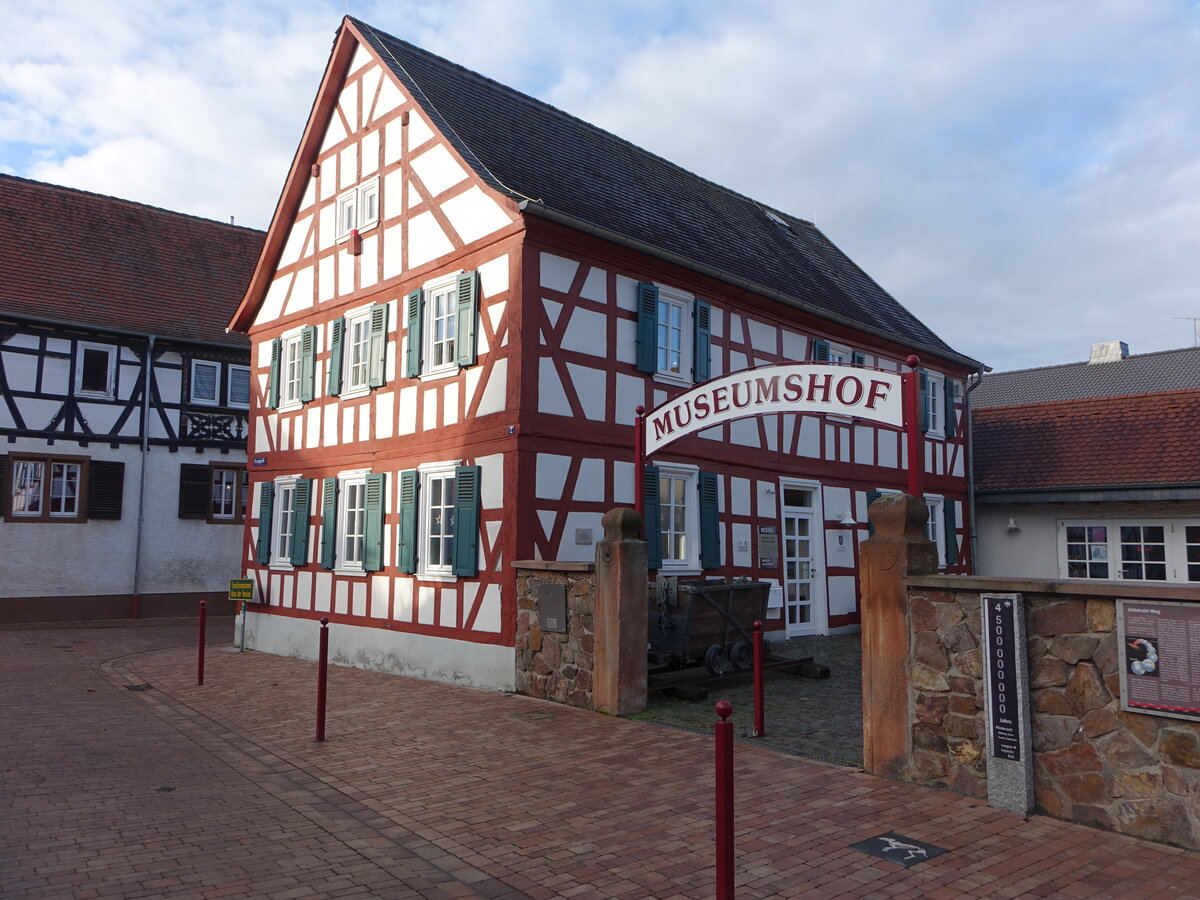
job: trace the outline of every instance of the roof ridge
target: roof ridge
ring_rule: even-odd
[[[222,228],[253,232],[264,234],[263,230],[249,226],[233,224],[193,214],[181,212],[142,202],[100,193],[70,186],[44,182],[21,176],[0,172],[0,179],[6,179],[42,188],[48,188],[54,190],[139,208],[154,213],[191,220],[208,225],[214,225]]]
[[[985,380],[1012,375],[1034,372],[1039,372],[1070,367],[1077,367],[1093,365],[1089,360],[1079,360],[1070,362],[993,372],[988,375]],[[1110,362],[1093,364],[1104,366],[1129,360],[1142,359],[1148,357],[1179,353],[1194,352],[1200,353],[1200,347],[1189,347],[1171,348],[1163,350],[1132,354],[1122,359]]]
[[[1115,401],[1128,401],[1167,397],[1173,395],[1195,395],[1200,397],[1200,388],[1177,388],[1163,391],[1149,391],[1137,393],[1064,398],[1010,403],[976,408],[972,409],[972,415],[1005,410],[1019,410],[1078,404],[1109,404]]]

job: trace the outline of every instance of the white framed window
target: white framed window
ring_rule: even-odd
[[[241,408],[248,408],[250,399],[250,367],[241,365],[229,365],[227,376],[227,406]]]
[[[209,516],[211,520],[244,521],[248,487],[248,474],[244,468],[230,468],[216,466],[212,467],[212,499]]]
[[[343,396],[348,393],[358,391],[365,392],[369,390],[369,379],[371,307],[346,314],[343,336],[344,345],[343,354],[344,375]]]
[[[925,500],[928,514],[925,529],[927,539],[934,543],[937,547],[938,565],[943,568],[946,564],[945,500],[940,497],[926,495]]]
[[[345,239],[354,230],[363,231],[375,225],[379,221],[380,201],[380,185],[378,177],[374,177],[353,188],[346,191],[339,195],[336,202],[336,238],[340,240]]]
[[[659,286],[657,301],[656,326],[656,374],[664,379],[692,384],[693,326],[693,297],[665,286]]]
[[[659,473],[659,519],[661,562],[661,572],[698,572],[700,567],[700,540],[699,499],[697,491],[698,467],[663,463],[657,465]]]
[[[924,404],[923,417],[924,430],[927,435],[944,436],[945,432],[945,401],[943,393],[945,386],[944,376],[938,374],[922,371],[921,378],[923,388],[922,395]]]
[[[457,356],[457,274],[426,284],[426,298],[423,311],[425,318],[422,330],[425,343],[422,357],[424,361],[423,374],[438,375],[458,371]]]
[[[82,497],[84,485],[86,458],[55,458],[47,457],[27,458],[9,457],[9,471],[7,517],[9,521],[83,521],[84,515]]]
[[[1059,520],[1059,549],[1060,577],[1074,579],[1190,583],[1200,582],[1200,524],[1186,521],[1097,519],[1093,520]]]
[[[421,574],[429,576],[454,577],[454,560],[456,463],[439,463],[420,466],[420,531],[419,556]]]
[[[296,514],[297,477],[276,479],[272,515],[272,525],[271,529],[272,541],[271,565],[291,567],[293,546],[297,518]],[[301,527],[307,527],[306,521]]]
[[[208,361],[192,360],[190,398],[192,403],[204,405],[218,405],[220,400],[220,363]]]
[[[366,533],[366,472],[339,474],[339,493],[336,561],[338,570],[346,570],[357,573],[363,571],[364,550]]]
[[[302,360],[303,354],[302,335],[298,332],[282,337],[280,369],[281,373],[280,407],[291,406],[298,406],[301,402]]]
[[[115,346],[81,342],[77,346],[75,390],[76,395],[112,398],[114,396],[116,351]]]

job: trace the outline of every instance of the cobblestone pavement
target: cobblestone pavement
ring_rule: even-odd
[[[760,744],[814,758],[857,766],[862,765],[861,664],[860,638],[859,634],[816,637],[803,637],[768,645],[771,659],[813,658],[815,662],[829,667],[829,679],[809,678],[786,672],[768,672],[764,682],[764,703],[765,735],[753,738],[754,711],[752,678],[742,675],[703,684],[709,696],[701,701],[678,700],[657,691],[651,694],[648,710],[638,719],[711,733],[716,700],[725,699],[732,703],[736,734]],[[672,676],[667,674],[662,683],[669,683]]]
[[[6,688],[0,743],[0,895],[5,898],[352,897],[708,898],[713,895],[712,742],[707,737],[508,695],[338,667],[330,668],[328,741],[313,742],[315,663],[209,646],[205,686],[196,686],[194,628],[169,627],[0,630],[0,668]],[[1200,897],[1200,855],[1039,817],[1002,813],[970,799],[871,777],[859,771],[739,743],[736,752],[738,898]],[[910,869],[857,852],[851,844],[889,831],[948,850]]]

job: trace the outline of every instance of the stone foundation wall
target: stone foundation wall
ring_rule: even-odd
[[[986,580],[943,576],[907,578],[911,652],[911,732],[905,779],[986,798],[986,707],[980,628],[980,595],[989,592],[1021,592],[1026,602],[1036,803],[1040,811],[1053,816],[1193,848],[1200,848],[1200,723],[1160,716],[1130,713],[1120,710],[1119,656],[1115,623],[1116,597],[1147,597],[1146,588],[1125,589],[1061,582],[971,584]],[[1195,591],[1179,596],[1165,588],[1158,599],[1194,599]]]
[[[528,562],[515,563],[517,579],[516,672],[516,692],[587,709],[594,709],[594,566],[588,563]],[[567,608],[567,629],[565,633],[544,631],[539,620],[536,586],[543,584],[561,584],[565,589]]]

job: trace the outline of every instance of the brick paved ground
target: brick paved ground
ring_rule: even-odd
[[[6,693],[0,744],[0,896],[7,897],[561,897],[700,898],[712,896],[711,740],[702,736],[505,695],[341,668],[331,668],[328,742],[312,742],[314,663],[209,647],[206,686],[196,687],[191,629],[168,627],[0,630],[0,661]],[[738,744],[738,897],[1200,897],[1200,855],[1038,817],[1025,820],[960,797],[872,778],[859,771]],[[853,843],[889,830],[946,848],[951,852],[909,869],[852,851]]]

